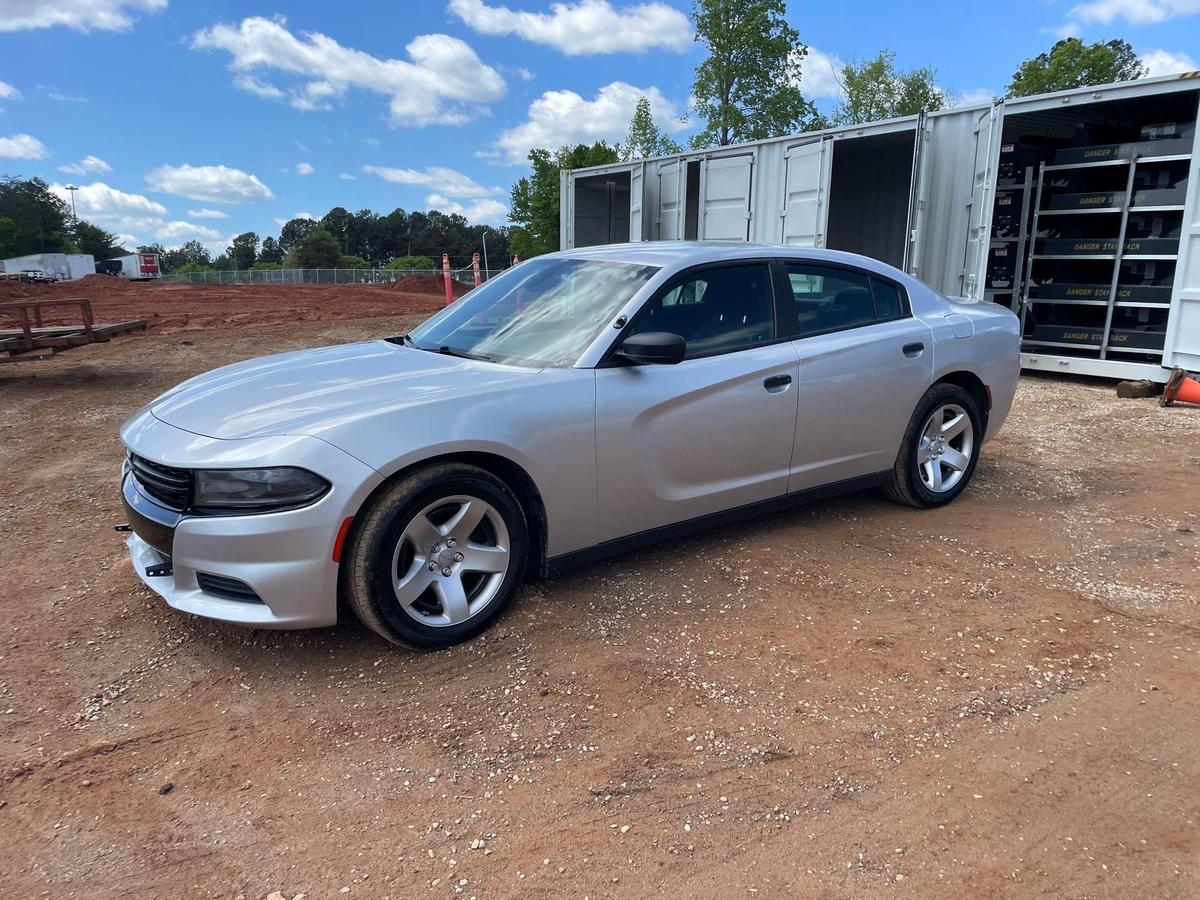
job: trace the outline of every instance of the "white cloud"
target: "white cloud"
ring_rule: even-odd
[[[68,95],[54,89],[45,88],[47,97],[56,101],[70,103],[85,103],[89,102],[87,97],[76,95]]]
[[[240,74],[234,77],[233,83],[236,88],[264,99],[283,100],[286,96],[286,92],[274,85],[263,81],[250,74]]]
[[[1149,76],[1166,76],[1196,70],[1200,67],[1191,56],[1183,52],[1176,52],[1159,49],[1155,49],[1139,53],[1142,62],[1147,66]]]
[[[532,42],[550,46],[568,55],[640,52],[653,48],[683,51],[692,43],[693,35],[691,24],[685,13],[662,2],[652,2],[615,8],[606,0],[578,0],[574,3],[554,2],[549,13],[519,11],[503,6],[489,6],[481,0],[450,0],[448,10],[473,29],[483,34],[498,36],[514,35]]]
[[[655,121],[664,131],[677,132],[683,128],[676,105],[667,100],[658,87],[639,88],[619,80],[602,87],[593,100],[586,100],[576,92],[568,90],[546,91],[530,105],[526,122],[501,132],[496,141],[502,160],[512,164],[522,164],[531,148],[554,149],[566,144],[582,142],[590,143],[602,139],[612,142],[624,139],[637,102],[643,96],[649,100]]]
[[[955,106],[974,106],[986,104],[990,104],[996,95],[993,90],[986,88],[976,88],[952,96],[953,101]]]
[[[196,219],[222,219],[227,218],[227,213],[220,210],[205,208],[199,208],[201,209],[189,210],[187,212],[188,217]]]
[[[239,203],[273,199],[274,195],[258,177],[240,170],[222,165],[212,166],[193,166],[185,164],[180,166],[165,165],[147,174],[146,181],[156,190],[204,202],[225,203]]]
[[[22,96],[21,92],[14,86],[0,80],[0,99],[9,100],[20,100]]]
[[[432,193],[426,199],[429,209],[436,209],[448,214],[460,214],[473,223],[496,224],[503,224],[507,218],[508,210],[506,205],[498,201],[490,199],[479,200],[467,206],[440,194]]]
[[[183,242],[189,240],[198,239],[208,241],[218,241],[221,237],[220,232],[213,228],[186,221],[177,220],[162,223],[155,232],[155,237],[164,241]]]
[[[0,137],[0,159],[8,158],[15,159],[44,159],[48,154],[48,150],[39,140],[27,134],[19,134],[8,137]]]
[[[1069,13],[1069,19],[1074,22],[1108,24],[1119,19],[1134,25],[1158,24],[1174,18],[1191,16],[1200,13],[1200,0],[1093,0],[1075,5]]]
[[[64,165],[59,167],[60,171],[81,176],[90,173],[104,174],[113,172],[111,166],[101,158],[89,154],[78,162]]]
[[[300,162],[296,164],[295,170],[297,175],[306,176],[311,174],[315,171],[313,166],[307,162]]]
[[[800,87],[806,97],[814,99],[827,99],[840,97],[841,92],[840,79],[842,69],[845,65],[844,61],[835,55],[825,53],[810,46],[808,52],[801,64],[801,76]]]
[[[131,12],[140,11],[155,12],[167,7],[167,0],[55,0],[51,2],[37,2],[33,0],[0,0],[0,33],[59,26],[64,26],[83,32],[93,30],[120,31],[128,29],[133,23]]]
[[[534,80],[536,76],[530,69],[524,67],[520,67],[515,70],[516,76],[523,81],[529,82]]]
[[[292,216],[274,218],[274,222],[281,227],[293,219],[306,219],[316,221],[316,217],[309,212],[304,211],[294,213]]]
[[[479,184],[468,176],[453,169],[442,167],[428,167],[423,170],[393,168],[370,165],[365,165],[362,170],[368,174],[373,174],[391,183],[423,186],[437,191],[440,195],[469,198],[479,198],[500,193],[500,188],[489,188]]]
[[[339,173],[339,180],[350,181],[356,180],[356,176],[350,173]]]
[[[505,93],[505,81],[495,69],[483,63],[468,43],[444,34],[419,35],[406,44],[407,60],[384,59],[342,45],[326,35],[314,31],[297,36],[286,28],[286,20],[250,17],[237,24],[218,24],[195,34],[191,46],[197,50],[222,50],[232,55],[231,67],[240,79],[257,69],[271,69],[298,77],[298,81],[286,93],[292,106],[304,110],[328,110],[353,87],[388,96],[391,121],[395,124],[463,124],[485,109],[484,104],[499,99]],[[258,81],[238,86],[264,96],[274,96],[271,86]]]
[[[79,217],[105,229],[126,232],[142,232],[151,231],[161,226],[163,218],[168,212],[165,206],[143,195],[122,191],[102,182],[95,182],[88,185],[80,185],[75,193],[75,208]],[[55,183],[49,189],[70,205],[72,195],[63,184]]]

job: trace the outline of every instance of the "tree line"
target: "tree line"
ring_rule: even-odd
[[[225,251],[214,258],[204,244],[194,239],[177,248],[167,249],[159,245],[144,245],[139,250],[158,253],[165,273],[216,270],[292,268],[351,268],[440,269],[442,253],[449,254],[456,268],[468,263],[472,253],[483,251],[485,241],[490,264],[494,267],[508,265],[510,228],[470,224],[463,215],[396,209],[384,216],[366,208],[353,213],[342,207],[335,207],[319,219],[294,218],[283,224],[279,236],[261,237],[251,230],[235,236]]]

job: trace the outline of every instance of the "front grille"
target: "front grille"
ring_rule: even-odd
[[[130,454],[129,461],[133,476],[147,495],[173,510],[182,511],[189,505],[192,485],[192,473],[188,470],[175,468],[152,462],[134,454]]]
[[[197,577],[198,586],[204,592],[239,601],[262,603],[261,599],[253,589],[244,582],[230,577],[198,572]]]

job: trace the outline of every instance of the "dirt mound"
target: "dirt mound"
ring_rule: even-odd
[[[428,294],[444,298],[444,279],[440,276],[427,276],[414,274],[398,279],[389,286],[394,290],[409,293]],[[463,296],[472,288],[457,281],[452,281],[452,292],[455,297]]]

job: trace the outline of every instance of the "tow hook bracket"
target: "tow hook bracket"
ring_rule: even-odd
[[[172,562],[168,561],[149,566],[145,570],[147,577],[156,577],[169,576],[173,574],[173,569]]]
[[[127,533],[132,531],[132,527],[127,523],[121,523],[114,525],[114,531],[121,533]]]

